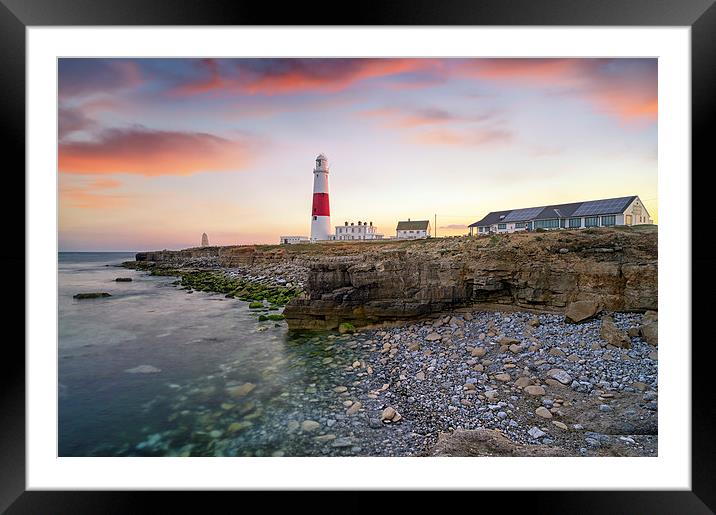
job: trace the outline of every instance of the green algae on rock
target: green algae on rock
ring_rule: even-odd
[[[267,301],[272,307],[279,308],[284,306],[292,299],[300,295],[302,291],[299,287],[276,286],[265,285],[250,281],[232,277],[222,271],[210,270],[193,270],[161,266],[146,262],[125,262],[122,266],[146,271],[155,276],[180,276],[179,284],[185,289],[202,291],[206,292],[223,293],[228,298],[234,298],[251,303],[249,307],[255,309],[266,307],[263,301]]]

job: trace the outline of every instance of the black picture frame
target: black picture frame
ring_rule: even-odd
[[[703,330],[711,317],[708,293],[716,287],[713,270],[716,259],[710,252],[708,236],[699,238],[699,231],[708,231],[708,223],[697,225],[688,222],[708,222],[708,187],[696,188],[697,179],[704,177],[712,146],[706,126],[714,118],[716,102],[716,8],[713,0],[471,0],[361,2],[349,8],[345,3],[320,4],[290,3],[273,4],[257,2],[182,0],[0,0],[0,118],[3,128],[8,187],[3,207],[6,221],[15,220],[24,209],[25,177],[18,172],[25,166],[25,29],[32,26],[135,25],[378,25],[418,25],[687,26],[691,28],[692,118],[692,212],[684,214],[685,230],[692,231],[692,277],[699,278],[692,290],[692,314],[692,452],[691,491],[661,491],[509,492],[511,506],[515,500],[528,502],[532,513],[713,513],[716,509],[715,442],[710,421],[716,418],[715,388],[708,381],[713,374],[709,355],[711,336]],[[174,493],[25,491],[25,354],[19,338],[4,340],[4,365],[0,380],[0,510],[9,513],[124,513],[150,510],[147,498],[160,496],[163,512],[169,512],[173,503],[188,509],[187,496]],[[17,325],[25,313],[23,276],[6,272],[5,289],[12,292],[4,319]],[[3,270],[17,271],[25,267],[25,247],[7,242],[0,249]],[[480,504],[503,498],[504,492],[480,492]],[[679,342],[687,352],[691,341]],[[13,207],[10,196],[20,204]],[[343,499],[339,506],[351,506]],[[11,172],[8,162],[15,163]]]

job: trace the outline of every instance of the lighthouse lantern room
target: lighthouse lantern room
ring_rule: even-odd
[[[312,208],[311,227],[311,241],[328,240],[331,238],[330,214],[328,181],[329,167],[328,160],[324,154],[319,154],[316,159],[315,167],[313,171],[314,179]]]

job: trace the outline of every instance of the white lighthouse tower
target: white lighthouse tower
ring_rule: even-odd
[[[329,198],[328,180],[329,168],[328,160],[324,154],[319,154],[316,159],[316,164],[313,171],[314,179],[312,208],[311,227],[311,241],[328,240],[331,234]]]

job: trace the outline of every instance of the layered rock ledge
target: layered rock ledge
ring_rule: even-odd
[[[267,275],[290,274],[306,293],[290,301],[284,311],[290,330],[333,330],[345,323],[363,327],[424,317],[462,307],[479,305],[547,312],[563,312],[570,303],[587,300],[608,311],[641,312],[657,309],[657,228],[652,226],[575,230],[405,241],[361,242],[327,242],[319,244],[212,247],[138,253],[136,261],[244,270],[248,273]]]
[[[285,315],[291,329],[335,329],[342,321],[362,326],[425,316],[462,306],[478,304],[495,304],[523,309],[562,312],[568,304],[577,301],[591,301],[608,311],[644,311],[657,309],[657,234],[655,229],[638,231],[626,228],[502,235],[501,236],[427,240],[379,246],[348,256],[326,256],[310,265],[305,296],[297,298],[287,305]]]

